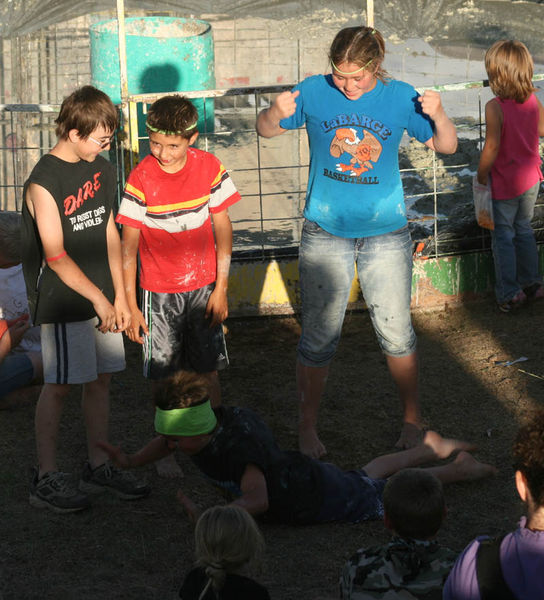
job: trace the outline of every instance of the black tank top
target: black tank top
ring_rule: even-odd
[[[40,159],[24,185],[22,218],[22,255],[23,269],[33,324],[70,322],[87,320],[96,316],[92,303],[64,283],[45,263],[42,245],[36,224],[27,207],[25,199],[28,186],[32,183],[42,186],[51,194],[57,205],[62,224],[65,250],[90,280],[101,289],[110,302],[115,301],[107,251],[106,226],[112,210],[116,188],[116,178],[113,166],[99,155],[93,163],[82,160],[76,163],[67,162],[48,153]]]

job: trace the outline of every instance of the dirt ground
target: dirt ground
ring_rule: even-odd
[[[37,391],[3,404],[0,413],[0,499],[3,510],[0,537],[0,599],[174,599],[185,574],[193,561],[192,527],[174,500],[179,486],[203,507],[224,501],[182,456],[184,480],[160,480],[151,466],[140,470],[154,487],[150,498],[128,503],[106,495],[97,497],[91,509],[80,514],[60,515],[31,508],[28,503],[28,485],[34,457],[33,415]],[[427,425],[447,436],[461,437],[478,443],[477,457],[500,467],[498,478],[447,486],[449,512],[439,540],[458,551],[478,533],[495,534],[515,526],[522,509],[514,490],[509,448],[520,419],[543,402],[544,352],[540,335],[544,303],[532,305],[513,315],[500,314],[490,300],[414,315],[420,347],[422,404]],[[333,366],[320,417],[320,430],[331,461],[345,468],[358,467],[376,455],[391,451],[399,430],[400,408],[366,313],[350,313],[346,318],[341,344]],[[250,406],[264,416],[284,448],[296,447],[296,418],[294,365],[299,326],[295,318],[265,318],[228,321],[230,368],[221,374],[225,404]],[[383,542],[389,537],[381,523],[331,524],[293,528],[260,519],[267,546],[266,563],[260,577],[275,600],[314,600],[320,596],[337,597],[337,580],[344,561],[360,546]],[[127,341],[128,370],[115,377],[112,387],[111,439],[132,452],[152,436],[152,413],[149,385],[140,374],[139,348]],[[59,463],[64,470],[78,472],[85,458],[85,436],[79,406],[79,391],[75,389],[66,405],[60,436]],[[523,355],[530,360],[507,367],[494,365],[494,361],[517,359]]]

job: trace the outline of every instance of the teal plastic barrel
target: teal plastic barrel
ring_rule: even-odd
[[[128,88],[129,94],[206,90],[215,88],[213,39],[210,23],[201,20],[170,17],[143,17],[125,19]],[[117,20],[106,20],[90,26],[92,84],[109,95],[115,104],[121,103],[121,95]],[[199,114],[199,131],[213,131],[214,114],[212,99],[193,99]]]

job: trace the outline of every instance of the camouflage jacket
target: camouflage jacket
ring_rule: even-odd
[[[443,585],[456,558],[457,554],[449,549],[441,547],[435,542],[402,539],[397,537],[387,544],[358,550],[345,565],[340,580],[340,597],[344,600],[369,600],[373,599],[392,600],[441,600]]]

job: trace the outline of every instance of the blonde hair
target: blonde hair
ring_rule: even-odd
[[[0,211],[0,254],[3,259],[11,263],[17,263],[21,262],[21,213],[14,211]]]
[[[385,56],[385,43],[382,34],[372,27],[359,26],[345,28],[339,31],[336,35],[331,45],[329,52],[329,59],[331,63],[337,67],[344,63],[351,63],[363,68],[367,66],[369,70],[376,69],[375,73],[375,77],[383,82],[390,78],[386,71],[381,67]]]
[[[499,40],[488,49],[485,55],[485,67],[488,75],[490,88],[496,96],[502,99],[512,99],[519,103],[525,102],[535,90],[532,83],[533,71],[533,60],[527,48],[522,42],[515,40]]]
[[[199,600],[205,596],[210,587],[216,592],[220,591],[224,585],[227,573],[237,572],[245,568],[250,569],[258,564],[264,552],[264,540],[260,531],[252,516],[244,509],[235,505],[210,507],[198,519],[195,529],[195,551],[198,565],[203,568],[209,579],[207,584],[201,594]]]

